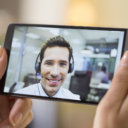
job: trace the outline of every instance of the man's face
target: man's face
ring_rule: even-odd
[[[44,57],[41,64],[41,73],[43,77],[42,78],[42,86],[47,94],[50,96],[52,96],[56,94],[60,87],[63,83],[66,78],[68,72],[69,66],[69,52],[67,48],[63,47],[62,47],[54,46],[56,47],[47,48],[44,53]]]

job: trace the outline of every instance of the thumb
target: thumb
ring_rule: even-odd
[[[117,112],[120,108],[121,108],[122,104],[127,96],[128,90],[128,50],[123,56],[119,65],[112,81],[111,87],[110,88],[107,93],[103,99],[103,101],[110,101],[107,104],[111,105],[112,107],[116,107]]]
[[[7,54],[4,48],[0,47],[0,79],[1,79],[5,71],[7,63]]]

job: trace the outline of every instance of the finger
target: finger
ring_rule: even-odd
[[[122,105],[119,113],[121,118],[123,119],[127,119],[128,117],[128,97],[127,95]]]
[[[15,127],[18,128],[24,128],[32,121],[33,117],[33,113],[31,112],[29,112],[27,116],[24,118],[23,122],[22,122],[17,126]]]
[[[0,79],[1,79],[5,71],[7,63],[7,54],[4,48],[0,47]]]
[[[12,107],[12,108],[9,115],[9,119],[13,126],[15,126],[21,122],[22,122],[22,119],[23,121],[26,116],[30,111],[32,107],[32,101],[30,99],[24,98],[17,98],[13,106]]]
[[[128,51],[127,51],[122,58],[120,63],[115,74],[113,79],[112,82],[111,86],[109,90],[105,96],[103,100],[105,103],[107,100],[107,105],[110,107],[115,107],[116,109],[114,110],[119,111],[127,95],[128,89]]]
[[[0,122],[8,118],[9,113],[10,109],[9,105],[8,98],[9,97],[5,96],[0,95]]]
[[[4,121],[0,123],[0,128],[13,128],[13,127],[10,123],[8,119],[4,120]]]
[[[11,125],[8,119],[7,119],[0,123],[0,128],[24,128],[32,121],[33,117],[33,113],[30,111],[24,119],[25,120],[23,120],[18,124],[14,126]]]

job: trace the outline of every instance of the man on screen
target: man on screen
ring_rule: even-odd
[[[41,76],[41,80],[40,83],[32,85],[16,92],[17,93],[27,94],[34,95],[54,97],[58,98],[71,99],[80,100],[80,96],[75,94],[74,94],[67,89],[64,89],[62,86],[66,78],[67,74],[71,72],[72,70],[72,66],[71,62],[70,62],[73,57],[72,54],[72,49],[70,45],[63,37],[59,36],[58,36],[48,40],[48,41],[44,43],[40,52],[37,58],[35,69],[36,67],[36,72],[40,72]]]

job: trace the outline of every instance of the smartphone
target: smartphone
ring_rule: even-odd
[[[0,82],[0,92],[1,94],[42,99],[72,102],[81,103],[92,104],[96,104],[100,101],[107,91],[111,85],[111,82],[115,72],[116,68],[119,63],[121,57],[124,52],[128,47],[127,41],[128,33],[128,29],[116,28],[90,27],[80,26],[74,26],[52,25],[28,24],[10,24],[8,28],[5,40],[4,47],[6,49],[8,56],[8,63],[6,72]]]

